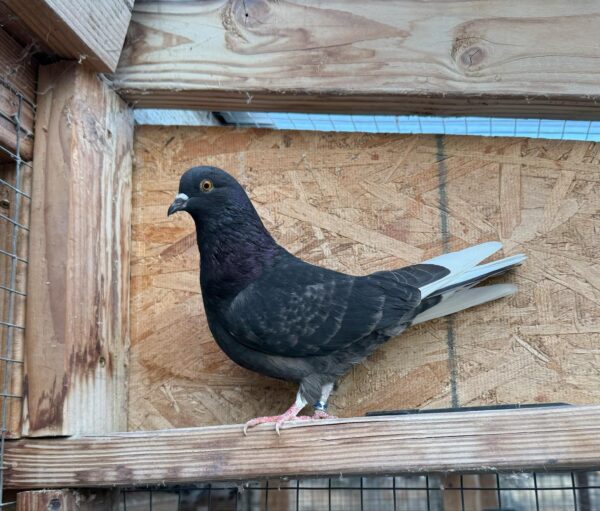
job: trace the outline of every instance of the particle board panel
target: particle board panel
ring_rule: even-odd
[[[140,127],[136,129],[134,153],[131,283],[132,338],[130,376],[129,429],[137,430],[233,423],[285,409],[293,400],[295,386],[250,373],[229,361],[212,340],[204,317],[198,280],[198,257],[193,222],[185,214],[167,218],[166,210],[177,191],[179,176],[189,167],[202,164],[220,166],[235,175],[246,188],[268,228],[283,246],[306,261],[355,274],[395,268],[480,242],[499,239],[505,243],[504,256],[524,251],[531,259],[503,281],[517,282],[519,295],[444,319],[423,324],[392,340],[343,378],[331,401],[333,412],[346,418],[375,410],[524,402],[596,403],[600,394],[597,303],[600,298],[599,231],[600,195],[599,148],[591,143],[520,139],[297,132],[209,127]]]

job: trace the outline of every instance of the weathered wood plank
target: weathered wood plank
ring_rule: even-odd
[[[495,474],[471,474],[467,475],[457,474],[447,474],[442,481],[442,489],[450,491],[442,491],[443,507],[443,511],[486,511],[498,508],[498,494],[496,490],[497,483]],[[460,489],[465,488],[477,488],[476,491]]]
[[[25,2],[21,0],[4,0],[7,5],[36,36],[53,50],[57,56],[67,59],[72,59],[87,63],[95,70],[101,72],[109,72],[115,70],[121,51],[129,23],[134,0],[32,0]]]
[[[41,490],[39,491],[31,491],[21,492],[17,494],[17,511],[75,511],[80,508],[76,504],[76,496],[72,491],[66,490]]]
[[[82,490],[76,491],[65,489],[59,490],[38,490],[26,491],[17,493],[17,500],[16,511],[23,511],[119,511],[118,490],[114,491],[110,490],[96,490],[92,492],[86,492]]]
[[[574,118],[600,118],[600,95],[598,91],[600,49],[595,40],[595,28],[600,21],[600,6],[594,0],[566,3],[559,0],[508,1],[488,0],[473,3],[460,0],[423,2],[415,0],[392,2],[385,0],[365,2],[298,0],[291,2],[253,0],[170,2],[157,0],[136,3],[123,54],[113,80],[123,95],[141,106],[191,107],[212,110],[247,110],[406,114],[473,115]]]
[[[240,425],[146,432],[135,432],[68,439],[24,439],[7,443],[5,455],[5,483],[8,488],[23,487],[34,488],[81,487],[251,479],[288,476],[367,475],[406,473],[520,470],[555,470],[597,467],[600,462],[600,406],[428,414],[410,416],[333,420],[311,423],[301,421],[288,425],[278,437],[272,427],[257,427],[245,438]]]
[[[0,112],[4,115],[0,115],[0,144],[14,153],[16,152],[16,136],[17,130],[13,118],[19,113],[19,98],[18,93],[22,94],[20,122],[20,149],[21,157],[25,160],[31,160],[33,148],[33,129],[35,113],[34,109],[37,74],[37,64],[26,47],[22,46],[17,42],[6,32],[0,27]],[[0,159],[6,160],[9,156],[4,152],[0,150]]]
[[[126,388],[125,375],[129,337],[128,322],[129,292],[130,192],[132,130],[132,114],[120,98],[98,79],[95,73],[73,63],[60,63],[40,68],[40,89],[46,91],[40,98],[37,117],[32,200],[26,339],[26,390],[24,432],[30,436],[104,432],[123,429],[125,425]]]
[[[181,174],[193,165],[216,165],[239,177],[270,231],[285,248],[310,263],[357,275],[401,267],[409,262],[439,255],[443,250],[442,215],[447,215],[447,244],[452,251],[490,240],[504,241],[504,256],[524,251],[531,259],[500,281],[516,283],[517,295],[454,315],[451,325],[446,320],[432,321],[411,329],[389,342],[342,378],[330,401],[332,413],[344,417],[360,416],[369,411],[450,406],[451,363],[456,365],[455,385],[460,406],[506,403],[561,402],[592,404],[600,402],[600,323],[597,312],[600,301],[600,241],[597,235],[600,210],[600,143],[499,138],[411,136],[352,133],[320,133],[213,127],[139,127],[136,131],[132,234],[132,339],[130,385],[129,429],[141,430],[237,423],[285,410],[294,399],[295,387],[237,367],[217,346],[208,329],[198,282],[199,257],[193,223],[187,215],[166,216],[166,211],[177,191]],[[445,204],[441,204],[440,175],[445,174]],[[454,359],[446,341],[451,334],[454,340]]]

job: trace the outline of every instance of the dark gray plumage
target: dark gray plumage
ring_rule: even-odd
[[[295,405],[283,415],[250,421],[250,425],[262,422],[281,422],[295,417],[306,403],[316,403],[323,413],[330,390],[337,379],[382,344],[428,314],[436,317],[512,293],[513,286],[493,286],[469,289],[490,275],[504,272],[524,259],[519,256],[480,266],[476,265],[498,249],[501,244],[489,243],[398,270],[377,272],[367,276],[351,276],[303,262],[278,245],[266,229],[243,189],[235,179],[222,170],[212,167],[194,167],[182,176],[178,195],[168,212],[187,211],[195,221],[201,264],[200,279],[203,299],[209,326],[217,343],[230,358],[243,367],[272,377],[299,382],[300,388]]]

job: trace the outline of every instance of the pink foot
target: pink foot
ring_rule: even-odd
[[[312,417],[313,420],[328,419],[337,419],[337,417],[329,414],[326,412],[322,410],[315,410],[314,414]]]
[[[309,420],[313,417],[305,416],[297,416],[301,409],[294,405],[284,413],[278,416],[268,416],[255,418],[248,421],[244,426],[243,431],[244,435],[247,435],[248,428],[255,426],[259,424],[274,423],[277,434],[280,435],[280,427],[286,422],[296,420]]]

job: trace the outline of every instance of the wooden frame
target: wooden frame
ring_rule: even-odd
[[[8,488],[65,488],[294,476],[449,471],[583,469],[600,467],[600,406],[438,414],[377,418],[358,418],[287,426],[278,438],[270,428],[258,428],[243,438],[240,425],[163,431],[112,433],[122,428],[128,334],[128,202],[133,118],[127,106],[92,72],[73,63],[53,65],[42,72],[40,109],[36,130],[34,198],[40,202],[33,213],[32,233],[37,234],[31,267],[27,365],[26,436],[84,435],[72,438],[22,439],[5,444],[5,483]],[[113,78],[121,95],[139,106],[334,112],[469,114],[599,119],[597,75],[587,68],[598,56],[588,39],[600,10],[593,4],[566,7],[540,0],[527,4],[489,0],[476,16],[455,6],[448,23],[431,14],[432,4],[420,2],[376,2],[369,20],[359,2],[322,9],[305,0],[294,5],[315,22],[307,42],[286,3],[252,2],[231,2],[215,14],[196,6],[186,19],[217,15],[225,32],[210,43],[210,34],[186,34],[174,21],[186,4],[143,2],[136,11],[122,62]],[[262,73],[256,63],[270,53],[260,48],[272,35],[263,21],[273,16],[283,20],[282,29],[296,35],[291,48],[275,48],[286,58],[295,54],[302,77],[275,60],[274,73]],[[195,48],[194,58],[202,60],[218,46],[219,65],[229,62],[248,73],[207,80],[214,72],[214,63],[199,71],[186,72],[182,55]],[[87,253],[98,255],[91,272],[111,280],[112,295],[100,285],[91,291],[73,281],[70,269],[81,270]],[[319,22],[327,19],[347,21],[339,27],[363,27],[370,36],[363,42],[344,30],[326,35]],[[558,30],[574,35],[568,46],[539,54],[551,32]],[[56,331],[56,325],[67,321],[61,300],[82,312],[78,328]],[[77,35],[63,54],[57,42],[47,41],[61,55],[73,57],[88,49],[83,37]],[[95,70],[112,70],[116,62],[99,48],[90,59]],[[453,35],[442,47],[425,52],[426,35],[439,32]],[[89,179],[98,195],[90,212],[78,199],[87,191],[81,180]],[[93,331],[99,307],[102,315],[116,312],[103,335]],[[404,9],[412,9],[418,33],[404,33]],[[102,199],[107,190],[117,190],[125,200],[113,207]],[[387,44],[399,52],[394,66],[385,67]],[[45,282],[57,282],[63,292],[49,297]],[[517,36],[523,55],[501,41]],[[166,34],[158,48],[149,44],[158,32]],[[72,29],[77,20],[61,18],[57,24]],[[24,19],[37,12],[34,28],[45,11],[20,12]],[[167,80],[155,72],[163,65],[172,74]],[[542,20],[530,13],[543,6],[547,13]],[[498,71],[513,75],[510,81],[496,80]],[[539,59],[541,68],[532,70],[526,62]],[[564,62],[563,73],[544,77]],[[62,218],[74,220],[63,229],[56,227]],[[355,83],[364,68],[371,79]],[[348,68],[336,73],[335,57]],[[40,1],[45,10],[62,2]],[[90,225],[76,222],[90,213]],[[44,237],[49,231],[58,237],[54,242]],[[108,229],[100,235],[93,228],[100,225]],[[57,342],[52,351],[43,342]],[[9,2],[18,13],[21,3]],[[128,14],[121,8],[120,24]]]
[[[144,1],[135,5],[128,40],[113,81],[122,96],[140,106],[148,107],[348,113],[416,114],[599,119],[600,115],[597,65],[598,47],[591,42],[600,14],[600,7],[592,2],[519,1],[486,0],[478,3],[476,8],[465,2],[374,1],[364,2],[298,0],[294,2],[244,1],[236,0],[225,3]]]
[[[8,488],[49,488],[178,483],[200,481],[239,480],[293,476],[369,475],[401,473],[452,472],[591,468],[600,466],[600,406],[585,407],[554,407],[508,411],[485,411],[424,414],[420,415],[332,420],[308,424],[297,422],[285,427],[278,437],[272,427],[258,427],[244,437],[241,425],[158,431],[118,433],[101,436],[66,439],[25,439],[8,444],[5,454],[5,482]]]
[[[26,2],[19,0],[5,0],[5,4],[19,17],[22,23],[58,56],[84,63],[99,72],[110,72],[115,70],[129,23],[134,0],[30,0]]]
[[[58,435],[112,431],[125,428],[126,374],[128,340],[130,209],[131,148],[133,136],[131,112],[118,96],[108,89],[94,73],[76,64],[67,62],[41,67],[39,88],[47,92],[39,96],[34,159],[27,312],[25,369],[27,385],[24,407],[24,434],[31,436]]]

